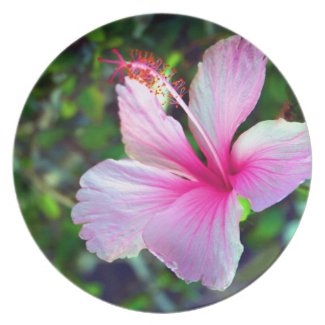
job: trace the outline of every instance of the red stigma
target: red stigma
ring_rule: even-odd
[[[106,59],[99,57],[98,60],[100,62],[117,65],[116,69],[114,71],[111,76],[108,80],[109,83],[113,83],[114,80],[118,73],[120,73],[119,78],[119,80],[120,82],[124,82],[124,71],[125,69],[127,64],[123,57],[119,52],[117,49],[112,49],[112,51],[116,56],[118,60],[112,60]]]

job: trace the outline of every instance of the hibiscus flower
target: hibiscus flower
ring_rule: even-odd
[[[128,75],[123,83],[116,86],[118,98],[122,138],[129,159],[117,160],[108,159],[89,169],[80,179],[81,188],[77,194],[78,203],[73,208],[72,217],[75,224],[83,224],[80,235],[86,242],[87,249],[106,261],[111,262],[118,258],[133,257],[145,248],[157,257],[180,278],[187,282],[200,281],[210,289],[225,290],[234,278],[243,249],[240,239],[240,220],[243,210],[239,200],[239,196],[249,200],[252,210],[261,211],[282,200],[306,179],[310,178],[311,168],[311,151],[306,123],[288,122],[283,119],[261,121],[245,132],[233,143],[233,138],[237,129],[253,110],[259,98],[264,83],[266,58],[260,51],[247,41],[236,35],[219,42],[207,49],[189,90],[189,106],[183,100],[183,82],[171,82],[171,76],[163,75],[162,70],[152,56],[136,54],[133,61],[126,62],[116,50],[118,60],[101,60],[118,65],[113,77],[119,72],[126,71]],[[207,162],[200,161],[187,139],[180,123],[164,111],[161,99],[167,93],[187,114],[191,131]]]

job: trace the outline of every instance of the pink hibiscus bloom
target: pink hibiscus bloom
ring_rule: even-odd
[[[282,200],[311,175],[311,151],[306,123],[288,122],[282,119],[262,121],[245,132],[232,144],[233,137],[238,127],[248,116],[256,105],[264,83],[266,60],[265,56],[251,44],[235,35],[212,46],[205,52],[189,91],[190,101],[188,107],[182,99],[183,88],[180,82],[171,82],[171,76],[163,75],[151,58],[139,60],[139,55],[132,62],[125,62],[117,51],[118,61],[102,60],[119,65],[113,76],[125,69],[128,74],[123,85],[116,85],[118,98],[122,137],[126,152],[130,159],[117,160],[107,159],[84,173],[80,181],[81,188],[77,194],[78,202],[72,210],[73,222],[84,225],[79,236],[86,241],[87,249],[110,263],[118,258],[136,256],[144,247],[156,256],[180,278],[187,282],[200,281],[210,289],[225,290],[233,280],[243,248],[241,243],[239,226],[242,209],[238,196],[249,199],[253,211],[261,211]],[[206,165],[200,161],[189,143],[179,122],[165,113],[159,95],[166,91],[188,115],[191,130],[207,161]]]

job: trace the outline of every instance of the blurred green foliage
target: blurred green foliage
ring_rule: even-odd
[[[80,176],[88,169],[105,158],[119,159],[125,157],[119,126],[118,111],[114,87],[106,82],[114,68],[97,62],[98,56],[111,58],[110,49],[118,47],[121,53],[127,57],[130,50],[136,48],[152,51],[173,67],[177,67],[178,75],[183,77],[189,86],[205,49],[220,39],[230,36],[231,32],[215,24],[187,17],[167,15],[146,15],[119,21],[102,27],[79,39],[64,51],[50,64],[33,89],[25,105],[17,132],[14,159],[14,174],[18,199],[26,223],[40,248],[55,266],[67,277],[87,292],[104,300],[135,310],[165,312],[194,308],[219,301],[242,289],[264,272],[279,255],[292,236],[299,222],[308,194],[308,184],[304,184],[282,202],[260,213],[251,213],[248,200],[241,200],[244,210],[241,226],[241,237],[245,248],[234,283],[224,292],[211,291],[197,283],[187,284],[179,279],[155,258],[145,251],[135,258],[106,263],[86,251],[84,242],[78,237],[80,227],[72,223],[70,214],[79,185]],[[236,136],[260,120],[273,119],[282,116],[290,120],[302,121],[303,117],[297,101],[290,88],[276,67],[269,60],[265,84],[260,99],[254,112],[240,128]],[[187,126],[186,116],[174,107],[167,107],[169,113],[181,122],[190,142],[204,160]]]

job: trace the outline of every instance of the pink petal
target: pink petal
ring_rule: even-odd
[[[87,171],[82,177],[80,183],[82,187],[77,194],[77,198],[80,202],[73,207],[72,214],[73,221],[78,224],[84,224],[79,236],[87,242],[88,251],[96,253],[101,258],[110,262],[118,258],[133,256],[137,255],[140,250],[145,247],[142,238],[143,228],[150,218],[166,209],[181,195],[193,187],[194,182],[184,180],[177,176],[165,171],[143,165],[135,161],[127,160],[116,161],[112,160],[106,160]]]
[[[232,167],[234,175],[231,177],[231,181],[236,191],[242,196],[250,200],[253,211],[260,211],[280,201],[293,191],[300,184],[311,176],[311,150],[307,127],[305,123],[290,122],[280,119],[273,121],[265,121],[258,123],[240,136],[233,146],[231,154]]]
[[[227,171],[227,162],[229,157],[230,145],[234,134],[240,124],[244,121],[254,108],[260,95],[264,83],[266,59],[262,53],[250,43],[238,36],[233,36],[225,40],[221,40],[205,51],[203,58],[203,63],[199,63],[198,72],[193,81],[190,88],[190,100],[189,107],[195,117],[205,130],[208,136],[214,145],[217,153],[225,171]],[[197,141],[208,159],[209,164],[213,169],[218,170],[215,162],[211,155],[211,151],[195,126],[190,122],[191,129]]]
[[[117,85],[116,90],[118,94],[118,99],[120,111],[122,139],[125,145],[125,149],[129,157],[133,158],[147,165],[161,168],[192,179],[203,177],[210,173],[207,169],[197,157],[185,136],[181,125],[172,117],[166,115],[157,97],[153,94],[143,85],[137,81],[126,78],[125,86]]]
[[[143,237],[148,249],[166,264],[179,277],[187,282],[202,281],[202,284],[212,289],[224,290],[232,283],[243,248],[240,242],[239,223],[242,209],[234,193],[218,192],[211,187],[205,187],[201,186],[185,194],[165,211],[155,216],[145,227]]]

